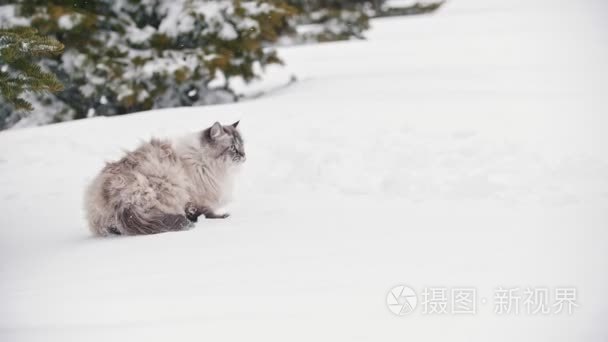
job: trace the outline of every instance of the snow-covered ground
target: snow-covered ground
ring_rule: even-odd
[[[300,81],[257,98],[232,105],[162,110],[113,118],[99,118],[0,133],[0,341],[91,341],[348,340],[393,341],[402,340],[469,341],[607,341],[608,293],[608,101],[608,28],[605,1],[520,1],[452,0],[434,16],[375,20],[368,40],[281,49],[287,69],[274,69],[260,87],[273,88],[294,73]],[[84,187],[104,163],[151,136],[173,136],[206,127],[216,120],[228,123],[240,118],[249,157],[228,220],[201,220],[193,230],[152,236],[98,239],[89,235],[81,208]],[[477,289],[476,315],[424,314],[422,290],[430,287],[450,289],[462,287]],[[572,314],[527,314],[522,300],[526,288],[577,288],[576,307]],[[387,292],[397,284],[406,284],[418,292],[418,308],[406,316],[394,316],[386,305]],[[497,288],[520,288],[520,314],[495,314]]]

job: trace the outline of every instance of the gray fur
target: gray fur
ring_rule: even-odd
[[[110,234],[133,235],[150,234],[187,229],[201,215],[211,218],[226,218],[227,214],[221,215],[215,214],[216,210],[226,204],[231,193],[233,177],[241,164],[245,161],[245,155],[243,141],[237,129],[238,122],[232,125],[224,126],[216,122],[213,126],[201,132],[189,135],[175,141],[152,139],[116,162],[108,163],[87,189],[85,206],[90,228],[94,234],[104,236]]]

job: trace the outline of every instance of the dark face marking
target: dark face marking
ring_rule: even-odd
[[[246,158],[245,153],[243,140],[240,134],[234,126],[228,126],[223,129],[231,138],[231,144],[229,147],[229,152],[231,157],[234,162],[244,162]]]
[[[217,151],[218,158],[226,157],[236,163],[240,163],[245,161],[246,157],[245,158],[244,142],[240,133],[237,129],[234,124],[227,126],[221,126],[221,134],[217,134],[217,132],[212,132],[213,126],[202,132],[201,139],[202,144],[208,146]]]

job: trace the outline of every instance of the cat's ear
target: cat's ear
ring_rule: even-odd
[[[211,128],[210,129],[210,137],[213,139],[215,139],[219,137],[223,131],[221,124],[219,122],[215,122]]]
[[[238,125],[240,121],[241,120],[237,121],[236,122],[232,124],[232,127],[236,128]]]

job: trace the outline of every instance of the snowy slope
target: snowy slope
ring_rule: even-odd
[[[256,99],[231,105],[163,110],[112,118],[99,118],[0,133],[0,341],[128,341],[309,340],[605,341],[607,337],[608,295],[604,290],[608,275],[608,105],[605,100],[608,87],[608,42],[603,1],[508,1],[453,0],[434,16],[375,20],[368,40],[282,49],[288,68],[271,70],[268,80],[257,87],[273,87],[295,73],[300,81]],[[200,221],[194,230],[143,237],[98,239],[89,235],[81,209],[83,188],[104,163],[151,136],[172,136],[206,127],[214,121],[230,122],[240,118],[249,158],[228,220]],[[419,292],[425,287],[474,287],[479,294],[476,316],[424,315],[419,308],[408,316],[396,317],[386,307],[386,293],[397,284],[407,284]],[[576,287],[578,307],[572,315],[495,315],[492,296],[497,287]]]

